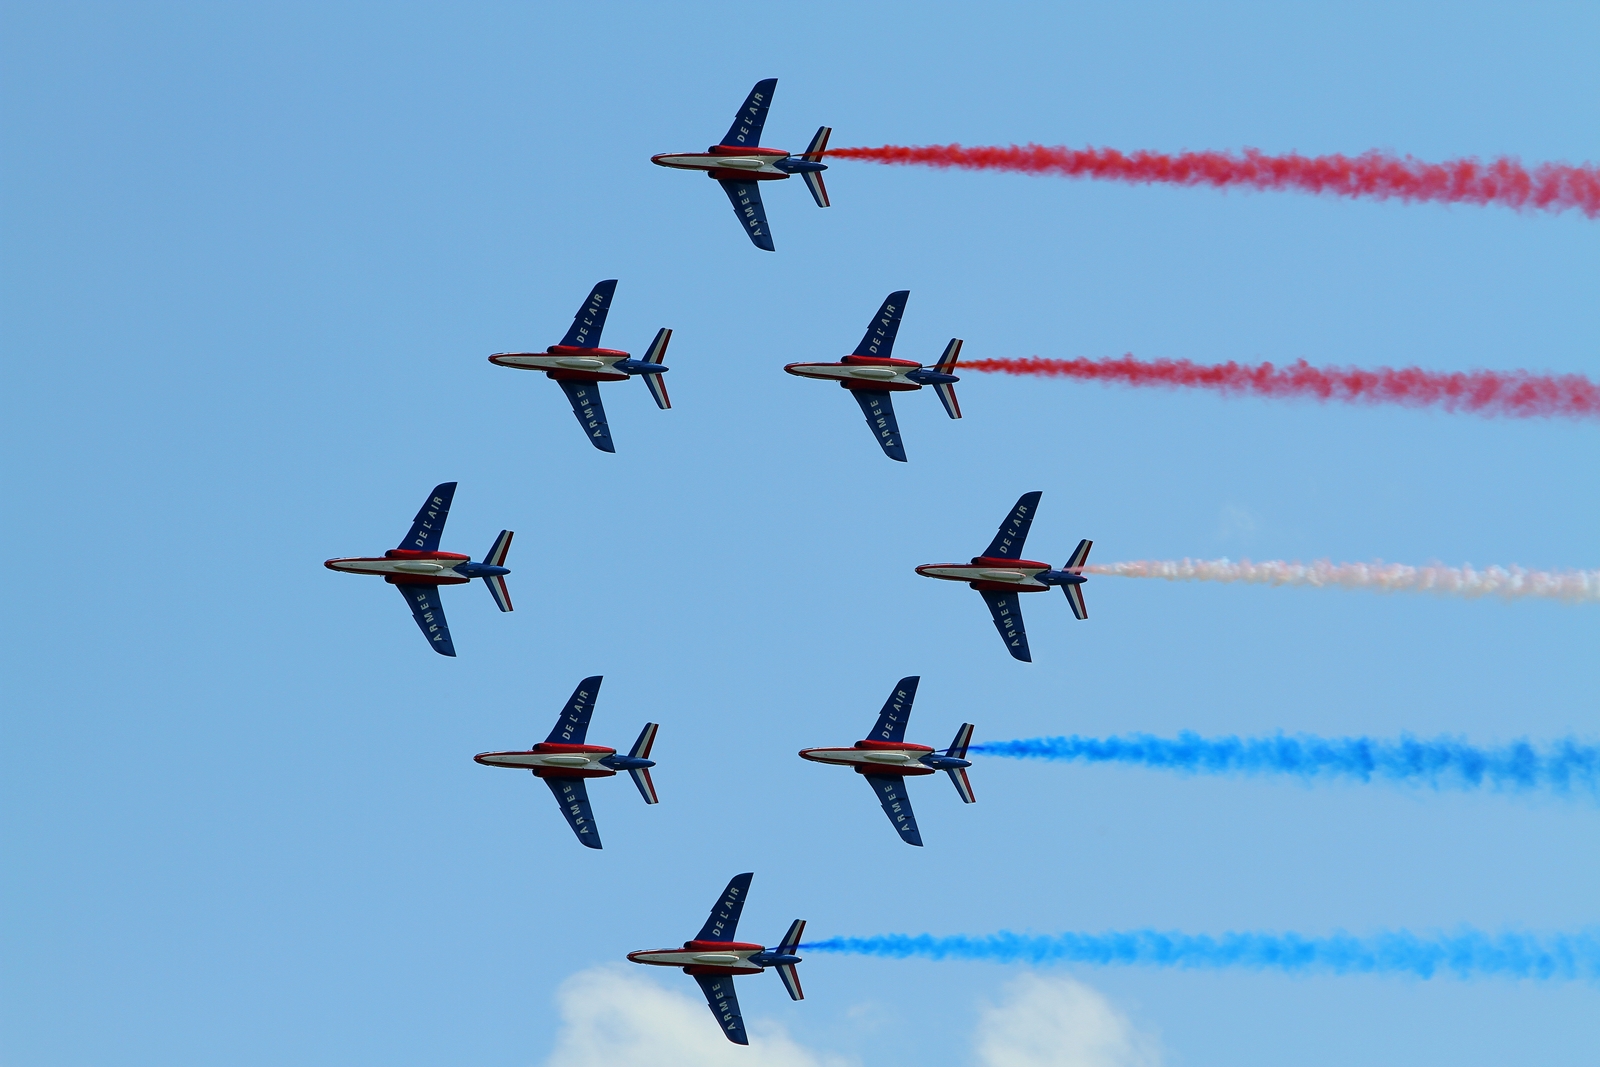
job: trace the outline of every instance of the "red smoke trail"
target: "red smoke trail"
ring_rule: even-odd
[[[1432,163],[1373,150],[1352,158],[1341,154],[1309,157],[1295,153],[1273,156],[1248,147],[1240,152],[1124,153],[1115,149],[1028,145],[966,147],[954,144],[938,146],[893,146],[829,149],[827,156],[884,163],[995,170],[1140,183],[1163,183],[1326,193],[1350,197],[1499,205],[1519,209],[1534,208],[1557,213],[1574,207],[1591,219],[1600,215],[1600,169],[1593,165],[1539,164],[1531,172],[1513,157],[1501,157],[1486,163],[1471,158]]]
[[[1302,359],[1282,368],[1267,363],[1251,366],[1232,362],[1208,365],[1182,360],[1141,361],[1130,354],[1117,359],[1055,359],[1039,357],[1016,359],[982,359],[963,362],[961,370],[1077,379],[1140,386],[1206,388],[1224,393],[1272,397],[1307,397],[1351,403],[1388,404],[1469,412],[1485,416],[1594,418],[1600,415],[1600,385],[1581,375],[1540,375],[1521,370],[1501,371],[1437,372],[1416,367],[1363,369],[1312,366]]]

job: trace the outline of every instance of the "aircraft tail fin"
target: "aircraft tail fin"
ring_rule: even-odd
[[[804,171],[802,176],[817,205],[822,208],[831,206],[821,171]],[[824,126],[819,129],[801,158],[820,164],[825,153],[829,137],[831,133],[831,128]]]
[[[503,575],[487,575],[483,580],[500,611],[509,613],[513,608],[508,589]],[[499,567],[503,566],[513,537],[513,531],[502,530],[486,555],[483,562],[492,566]]]
[[[643,358],[643,363],[662,364],[673,330],[661,327]],[[659,409],[671,409],[671,403],[664,384],[664,375],[651,373],[641,375]]]
[[[952,338],[937,362],[932,369],[941,374],[954,375],[955,369],[963,343],[961,339]],[[951,419],[958,419],[962,417],[960,407],[952,383],[935,383],[934,388]]]
[[[630,758],[648,759],[659,727],[657,723],[646,723],[629,753]],[[628,771],[646,804],[658,804],[658,797],[648,768],[635,768]]]
[[[778,964],[775,968],[792,1000],[803,1000],[804,996],[797,972],[797,964]],[[795,919],[778,946],[777,952],[786,955],[794,955],[798,949],[806,924],[805,920]]]
[[[1076,618],[1081,621],[1087,619],[1087,611],[1081,584],[1068,584],[1061,587]],[[1080,575],[1087,561],[1093,542],[1083,538],[1062,569]]]
[[[974,729],[974,724],[963,723],[958,730],[946,754],[959,759],[965,759]],[[966,769],[958,766],[947,771],[957,791],[964,803],[975,803],[975,798]]]

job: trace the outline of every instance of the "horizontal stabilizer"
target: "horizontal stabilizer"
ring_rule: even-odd
[[[734,146],[748,148],[759,146],[764,125],[775,89],[777,78],[771,78],[757,82],[741,107],[727,133],[719,144],[726,146]]]
[[[631,768],[629,772],[644,801],[648,804],[658,804],[658,797],[648,768]],[[659,727],[656,723],[646,723],[628,756],[638,759],[648,759]]]
[[[597,849],[602,848],[583,778],[548,777],[542,779],[551,791],[569,824],[580,842],[587,847]]]
[[[395,582],[395,586],[405,599],[421,632],[436,652],[452,658],[456,655],[439,596],[439,586],[434,584],[416,584]]]
[[[1087,611],[1081,585],[1075,584],[1062,585],[1063,591],[1076,618],[1081,621],[1087,619]]]
[[[584,744],[603,676],[590,676],[582,680],[574,690],[555,725],[545,740],[546,744],[567,744],[580,745]]]
[[[950,746],[946,751],[946,755],[965,760],[975,726],[969,723],[963,723],[959,728]]]
[[[952,339],[933,369],[940,373],[954,375],[956,365],[963,343],[962,339]],[[934,388],[951,419],[958,419],[962,417],[960,407],[952,383],[935,383]]]
[[[562,346],[585,348],[599,348],[602,332],[617,283],[616,278],[598,282],[575,316],[572,324],[561,342]]]
[[[641,374],[642,378],[659,408],[664,410],[672,407],[664,382],[664,374]],[[665,354],[672,335],[672,329],[661,328],[643,358],[643,362],[658,364],[663,363]]]
[[[805,999],[798,975],[796,967],[791,964],[778,964],[775,968],[792,1000],[800,1000]]]
[[[492,566],[503,567],[508,554],[510,544],[513,538],[513,532],[508,530],[502,530],[485,556],[483,562]]]
[[[818,207],[825,208],[831,206],[821,171],[803,171],[802,176]],[[825,153],[831,129],[824,126],[818,129],[802,158],[812,162],[820,163]]]
[[[1086,565],[1093,542],[1087,539],[1081,540],[1077,547],[1062,569],[1077,573],[1081,573],[1082,568]]]
[[[963,802],[969,804],[975,802],[975,797],[968,777],[966,768],[951,768],[947,772]]]
[[[499,610],[503,612],[511,612],[513,608],[504,576],[500,575],[488,575],[483,578],[485,585]]]
[[[652,805],[659,802],[649,768],[634,768],[629,770],[629,774],[645,802]]]
[[[405,550],[432,552],[439,551],[440,540],[457,485],[456,481],[437,485],[416,515],[410,530],[397,548]]]
[[[987,558],[1010,559],[1020,559],[1042,492],[1036,491],[1022,494],[1010,513],[1000,526],[993,540],[982,555]]]

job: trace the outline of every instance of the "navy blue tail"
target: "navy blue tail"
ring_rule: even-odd
[[[905,305],[909,297],[909,290],[892,292],[885,301],[853,354],[857,356],[890,357]]]
[[[724,146],[755,147],[759,145],[766,118],[775,89],[777,78],[763,80],[756,83],[720,144]]]
[[[907,724],[921,676],[908,676],[900,680],[883,706],[869,739],[874,741],[903,742]]]
[[[582,680],[574,691],[556,724],[546,739],[547,744],[584,744],[594,706],[603,676],[591,676]]]
[[[437,485],[419,510],[407,535],[397,547],[406,550],[432,552],[439,551],[440,539],[457,485],[456,481]]]
[[[588,298],[575,316],[572,324],[560,343],[564,346],[586,348],[599,348],[602,332],[617,283],[615,278],[597,283]]]

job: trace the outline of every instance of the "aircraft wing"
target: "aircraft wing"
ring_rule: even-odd
[[[899,681],[885,703],[869,737],[874,741],[903,742],[906,727],[921,676],[908,676]]]
[[[1039,490],[1022,494],[1010,513],[1000,526],[994,538],[983,555],[990,558],[1019,559],[1027,537],[1042,494]]]
[[[734,988],[733,975],[712,975],[696,974],[695,978],[706,998],[709,1008],[730,1041],[743,1045],[749,1044]]]
[[[868,774],[863,776],[872,788],[889,820],[904,841],[910,845],[923,846],[905,786],[905,778],[901,776],[884,776]]]
[[[1015,592],[1008,592],[984,590],[980,592],[988,607],[997,630],[1013,658],[1026,662],[1032,662],[1022,615],[1020,611],[1020,595]]]
[[[546,740],[548,744],[584,744],[603,676],[590,676],[579,682]]]
[[[748,872],[734,876],[728,884],[717,905],[713,907],[706,922],[696,936],[695,941],[733,941],[744,903],[754,874]]]
[[[586,348],[599,348],[600,339],[617,283],[616,278],[598,282],[575,316],[573,322],[560,343],[564,346]]]
[[[860,406],[870,429],[887,456],[895,461],[906,462],[907,458],[899,432],[890,392],[885,390],[865,389],[849,390]]]
[[[598,389],[598,383],[585,381],[559,380],[558,383],[562,388],[583,431],[597,449],[610,453],[615,452]]]
[[[419,510],[407,535],[397,547],[401,549],[430,552],[439,551],[440,540],[457,485],[454,481],[437,485]]]
[[[542,779],[550,789],[569,824],[580,842],[587,847],[597,849],[602,848],[583,778],[548,777]]]
[[[904,308],[909,298],[909,290],[894,291],[886,298],[853,354],[866,357],[887,357],[891,356]]]
[[[456,656],[439,595],[439,586],[431,584],[394,583],[404,598],[424,636],[437,653],[452,657]]]
[[[752,181],[718,180],[727,195],[740,222],[756,247],[769,251],[775,251],[759,190],[759,183]]]
[[[775,88],[777,78],[760,80],[755,84],[720,144],[724,146],[731,146],[748,148],[758,146]]]

